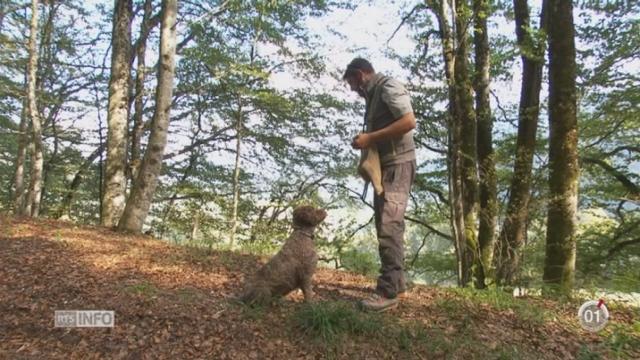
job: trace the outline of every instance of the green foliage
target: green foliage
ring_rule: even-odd
[[[166,173],[171,179],[159,190],[167,196],[188,199],[160,205],[156,212],[163,214],[152,226],[158,233],[175,238],[185,237],[194,216],[199,216],[203,236],[221,242],[227,239],[230,226],[233,169],[228,160],[236,145],[237,137],[241,136],[241,165],[238,242],[243,249],[262,254],[275,250],[287,235],[289,224],[285,217],[293,206],[302,200],[312,201],[320,184],[304,184],[323,177],[319,174],[336,173],[343,167],[345,150],[342,146],[322,145],[326,138],[347,139],[346,125],[332,116],[346,108],[345,103],[328,94],[311,89],[310,84],[325,71],[324,63],[313,51],[315,40],[303,24],[307,16],[318,16],[341,4],[319,1],[285,2],[258,1],[250,2],[233,1],[228,3],[228,11],[218,14],[215,22],[196,20],[189,24],[194,41],[184,48],[177,70],[177,93],[181,94],[174,109],[189,125],[182,135],[195,141],[205,138],[209,139],[198,147],[196,164],[191,167],[176,162],[178,174]],[[273,77],[286,71],[301,81],[301,89],[282,90],[273,86]],[[186,13],[203,11],[188,6]],[[243,124],[237,129],[238,120]]]
[[[578,56],[582,65],[579,73],[582,83],[580,127],[580,141],[582,161],[581,202],[588,220],[583,222],[579,236],[577,268],[582,272],[583,281],[594,286],[623,291],[636,291],[640,285],[638,266],[640,262],[640,245],[632,243],[637,237],[640,220],[637,215],[637,202],[633,201],[632,183],[637,187],[640,183],[637,165],[640,158],[640,152],[635,146],[640,135],[639,107],[640,103],[640,81],[632,69],[635,65],[625,66],[621,64],[637,64],[640,59],[640,55],[637,51],[640,41],[637,19],[629,15],[640,11],[640,5],[636,2],[613,2],[604,7],[594,3],[581,4],[579,15],[581,23],[576,30],[580,40],[587,45],[579,48]]]
[[[640,245],[631,243],[623,247],[619,244],[626,244],[636,238],[636,230],[640,223],[640,219],[636,214],[632,214],[625,218],[625,222],[623,223],[601,211],[585,212],[586,221],[580,227],[578,249],[577,268],[581,275],[583,285],[587,287],[601,287],[613,290],[631,292],[640,288],[640,271],[637,266],[640,255]]]
[[[640,331],[638,331],[638,322],[636,321],[635,326],[631,326],[623,324],[613,324],[607,327],[607,334],[608,332],[606,343],[616,357],[620,359],[632,359],[630,350],[640,348]]]
[[[101,86],[95,82],[97,76],[94,72],[96,39],[92,39],[96,34],[92,27],[95,21],[89,18],[89,12],[81,1],[49,2],[41,4],[39,44],[39,65],[37,71],[37,91],[39,111],[43,118],[44,158],[44,187],[41,214],[52,217],[68,191],[72,177],[85,159],[79,148],[89,144],[92,148],[93,135],[87,128],[92,128],[91,122],[84,120],[84,129],[74,125],[90,111],[91,97],[86,89]],[[0,167],[5,165],[4,157],[10,159],[11,169],[0,168],[0,182],[3,186],[0,195],[0,208],[9,208],[9,194],[4,191],[12,188],[14,169],[13,165],[17,152],[18,134],[16,130],[24,109],[25,71],[26,67],[29,12],[23,6],[9,7],[15,10],[3,15],[0,38],[3,44],[0,52],[0,110],[3,114],[0,120],[0,134],[2,146],[8,146],[7,150],[1,149]],[[99,188],[97,168],[93,168],[85,183],[78,189],[71,212],[73,218],[81,222],[96,222],[99,213],[97,209]],[[27,156],[25,185],[29,184],[29,156]]]
[[[446,283],[453,284],[456,280],[455,264],[456,260],[452,244],[450,240],[446,240],[429,232],[423,233],[417,231],[407,236],[407,254],[405,258],[405,270],[410,276],[410,277],[418,282],[424,281],[428,284],[435,284]],[[443,219],[437,218],[431,219],[423,214],[421,218],[428,223],[432,224],[442,224],[441,227],[446,234],[446,224],[442,225]],[[439,212],[433,204],[430,206],[426,206],[421,209],[429,215],[436,214]]]
[[[131,285],[124,288],[125,292],[145,297],[146,298],[150,298],[154,296],[158,291],[157,287],[153,284],[148,282],[143,282]]]
[[[459,311],[461,307],[474,308],[483,304],[488,305],[497,310],[503,311],[510,310],[517,314],[519,319],[534,325],[540,325],[544,324],[546,320],[552,317],[543,307],[533,305],[525,299],[514,298],[510,292],[506,292],[501,289],[495,288],[480,290],[469,288],[452,288],[447,291],[456,295],[456,299],[443,299],[440,304],[446,309],[448,308],[453,312]]]
[[[376,314],[364,313],[357,309],[352,304],[341,302],[319,302],[304,305],[293,315],[293,319],[304,334],[327,344],[335,344],[347,337],[362,335],[374,335],[383,329],[382,319]]]
[[[584,3],[579,6],[577,26],[578,60],[580,65],[579,96],[580,155],[603,160],[618,172],[618,175],[592,162],[582,162],[580,215],[591,210],[603,211],[614,226],[597,231],[580,231],[578,247],[578,283],[583,284],[596,278],[598,285],[621,290],[629,290],[638,285],[634,280],[638,266],[637,245],[630,245],[610,256],[605,255],[619,244],[637,238],[631,228],[635,222],[630,214],[637,209],[637,204],[630,195],[629,187],[622,184],[615,176],[622,175],[637,186],[640,182],[637,169],[640,153],[635,145],[640,127],[638,112],[638,77],[631,71],[639,62],[637,20],[631,14],[637,13],[639,4],[620,2],[610,4],[605,8],[593,8],[594,3]],[[432,32],[439,30],[433,12],[421,11],[407,19],[419,48],[413,53],[399,58],[404,67],[412,70],[409,80],[419,125],[416,138],[423,149],[446,148],[446,133],[445,120],[446,92],[436,86],[443,83],[442,43]],[[501,96],[500,90],[509,83],[518,69],[518,52],[536,59],[543,59],[546,40],[546,35],[537,28],[538,8],[531,9],[532,26],[526,29],[526,42],[520,49],[516,48],[513,32],[506,36],[490,32],[492,60],[492,112],[495,118],[494,135],[500,201],[505,204],[509,194],[508,185],[513,174],[518,96],[509,98]],[[541,280],[546,232],[547,178],[547,160],[545,112],[545,92],[540,94],[542,108],[534,164],[534,175],[529,213],[528,239],[523,250],[523,259],[518,280],[528,286],[540,285]],[[427,152],[428,160],[421,164],[414,192],[417,199],[414,210],[430,224],[447,224],[447,207],[428,206],[428,202],[439,201],[435,196],[426,196],[435,186],[421,179],[421,171],[427,181],[438,183],[434,188],[447,189],[445,163],[430,159],[431,152]],[[492,12],[496,14],[504,13],[512,21],[511,3],[495,3]],[[414,267],[419,270],[439,261],[426,255],[424,264],[419,257]],[[444,158],[445,154],[440,152],[435,158]],[[445,273],[436,276],[442,280]]]
[[[13,194],[12,190],[13,186],[13,176],[15,173],[15,154],[17,154],[18,144],[17,146],[16,126],[7,119],[0,116],[0,174],[5,175],[0,177],[0,211],[5,211],[9,210]]]
[[[582,345],[577,355],[577,359],[582,360],[598,360],[602,359],[602,355],[600,353],[592,351],[590,348],[585,345]]]
[[[252,321],[257,321],[262,320],[267,313],[268,310],[265,305],[258,304],[250,306],[246,306],[242,303],[242,313],[245,318]]]
[[[540,62],[544,61],[544,57],[546,48],[547,40],[547,36],[546,32],[542,29],[527,27],[525,30],[525,40],[522,46],[520,46],[520,51],[522,55],[534,61]]]
[[[442,338],[430,334],[422,323],[417,322],[415,323],[408,323],[400,325],[397,336],[396,337],[398,346],[400,350],[410,353],[414,351],[419,352],[421,347],[426,346],[433,352],[437,351],[437,348],[444,348],[446,345]]]
[[[395,316],[383,314],[362,312],[350,304],[342,302],[323,302],[303,305],[290,317],[296,328],[295,333],[297,338],[299,329],[308,337],[317,342],[325,349],[327,357],[340,352],[345,339],[364,336],[373,341],[378,342],[394,357],[402,358],[406,356],[413,357],[417,354],[431,354],[436,356],[467,351],[470,358],[510,359],[515,358],[533,358],[532,354],[519,345],[493,346],[475,336],[483,323],[476,320],[472,314],[477,313],[477,308],[487,301],[488,297],[477,297],[473,294],[461,293],[454,297],[440,297],[432,304],[435,309],[446,310],[450,313],[450,320],[458,324],[460,331],[454,335],[443,332],[440,326],[421,322],[420,320],[401,320]],[[514,309],[503,304],[502,310]],[[517,312],[518,317],[523,312]]]
[[[517,63],[518,57],[518,47],[513,38],[502,34],[494,34],[492,33],[489,40],[492,53],[491,54],[490,73],[493,81],[510,81],[513,77],[515,75],[513,70]]]
[[[351,249],[341,253],[341,263],[344,269],[360,274],[374,277],[378,272],[379,266],[379,260],[377,254],[365,251],[355,249]]]
[[[260,256],[266,256],[271,255],[277,252],[281,246],[283,242],[281,244],[280,242],[256,241],[251,242],[249,241],[244,241],[241,246],[242,251],[246,252]]]

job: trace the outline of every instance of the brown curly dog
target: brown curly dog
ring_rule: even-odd
[[[314,231],[317,225],[323,221],[327,214],[325,210],[315,208],[311,206],[300,206],[293,211],[293,231],[279,252],[262,267],[244,287],[237,299],[247,304],[254,305],[266,304],[299,288],[303,291],[305,301],[310,301],[313,295],[311,287],[311,281],[317,265],[317,256],[314,243]]]

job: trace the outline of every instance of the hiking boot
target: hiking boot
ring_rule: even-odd
[[[397,297],[392,299],[376,294],[375,294],[370,297],[360,302],[361,307],[365,310],[368,311],[380,312],[392,309],[397,307],[399,300]]]

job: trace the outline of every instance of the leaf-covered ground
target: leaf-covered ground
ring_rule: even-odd
[[[639,310],[610,304],[611,320],[604,331],[594,334],[580,329],[575,314],[579,303],[560,303],[539,299],[514,299],[495,291],[475,291],[416,286],[398,308],[384,314],[361,313],[353,304],[366,296],[373,283],[371,279],[346,272],[321,269],[315,274],[315,290],[319,298],[313,306],[303,305],[301,294],[292,294],[273,307],[251,309],[228,300],[244,277],[254,271],[263,260],[249,255],[176,246],[144,236],[121,235],[107,229],[46,220],[28,220],[0,217],[0,358],[13,359],[103,359],[181,359],[188,358],[211,359],[306,359],[329,358],[356,359],[412,358],[419,359],[556,359],[640,358],[640,314]],[[112,328],[54,328],[54,310],[115,310],[117,324]]]

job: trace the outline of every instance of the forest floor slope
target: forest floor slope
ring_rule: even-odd
[[[209,359],[315,359],[319,358],[360,359],[560,359],[640,358],[640,309],[609,304],[611,319],[606,328],[597,334],[580,329],[576,314],[579,302],[558,302],[536,298],[513,298],[496,290],[480,291],[415,286],[397,309],[382,314],[363,313],[354,305],[370,293],[373,279],[343,271],[320,268],[315,275],[314,288],[318,299],[311,305],[303,304],[301,293],[294,293],[269,308],[249,308],[229,300],[245,277],[251,274],[265,259],[245,254],[178,246],[146,236],[123,235],[102,227],[80,226],[61,221],[21,219],[0,216],[0,359],[99,359],[160,359],[204,358]],[[115,310],[115,326],[111,328],[54,328],[54,310]]]

